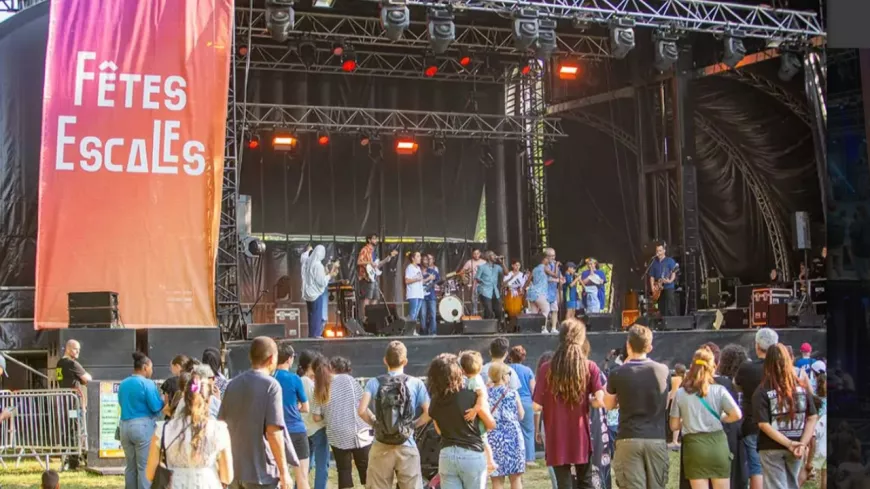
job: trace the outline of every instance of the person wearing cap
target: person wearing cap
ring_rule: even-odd
[[[811,367],[816,360],[812,356],[812,346],[806,342],[801,345],[800,350],[800,358],[795,361],[795,367],[808,375],[812,374],[811,373]]]
[[[5,355],[0,351],[0,377],[8,377]],[[5,409],[0,409],[0,423],[12,417],[14,413],[9,409]]]
[[[576,313],[575,311],[580,308],[580,302],[579,298],[578,285],[580,281],[580,276],[576,273],[577,267],[574,262],[567,262],[564,274],[564,283],[562,284],[563,292],[562,290],[566,313],[566,319],[574,318]]]
[[[587,263],[588,269],[582,273],[581,279],[584,289],[584,294],[585,308],[587,313],[599,313],[604,308],[605,302],[605,290],[606,274],[602,271],[598,269],[598,264],[597,260],[593,258],[588,258]]]

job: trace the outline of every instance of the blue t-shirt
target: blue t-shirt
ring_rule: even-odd
[[[558,298],[558,292],[559,286],[558,282],[549,280],[549,274],[547,277],[548,280],[547,297],[548,302],[552,304],[556,302]],[[557,268],[555,263],[550,263],[548,266],[551,272],[556,272]]]
[[[436,278],[424,285],[424,300],[436,300],[437,298],[435,291],[435,287],[436,283],[440,281],[441,277],[437,267],[428,267],[423,271],[425,279],[429,276],[433,276]]]
[[[539,297],[547,295],[548,277],[545,272],[543,264],[540,264],[534,268],[532,272],[532,281],[528,291],[527,298],[530,301],[534,302]]]
[[[124,380],[120,383],[117,395],[121,411],[121,420],[124,421],[142,418],[156,418],[161,412],[164,406],[163,400],[156,384],[151,380],[139,375],[132,375]]]
[[[409,391],[411,404],[416,417],[420,416],[422,412],[422,405],[429,405],[430,399],[424,383],[420,379],[411,376],[407,376],[406,385]],[[375,413],[376,399],[379,383],[375,376],[366,383],[365,390],[372,397],[368,408]],[[417,447],[413,435],[404,444],[404,446]],[[388,372],[388,375],[393,376],[402,374],[404,372]]]
[[[663,278],[666,279],[670,278],[671,273],[677,268],[676,262],[670,257],[666,257],[660,261],[657,259],[654,260],[650,268],[650,275],[653,279],[658,280]],[[675,289],[675,282],[670,283],[663,283],[663,289]]]
[[[572,302],[576,303],[579,299],[576,285],[572,286],[571,284],[576,277],[576,273],[569,273],[565,272],[564,275],[565,283],[562,285],[563,289],[563,296],[566,302],[570,303]]]
[[[515,371],[520,382],[520,387],[517,391],[522,401],[527,402],[531,402],[532,400],[531,382],[536,377],[532,369],[522,364],[518,364],[514,363],[509,366]]]
[[[799,358],[795,363],[795,367],[803,371],[808,375],[811,373],[811,366],[816,360],[812,358]]]
[[[278,369],[274,375],[281,388],[284,419],[288,433],[306,433],[306,428],[299,411],[298,404],[308,402],[308,401],[301,378],[297,374],[284,370]]]

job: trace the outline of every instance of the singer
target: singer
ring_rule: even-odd
[[[484,307],[483,316],[486,319],[496,319],[502,321],[501,312],[503,311],[500,298],[500,290],[504,277],[507,272],[503,257],[499,257],[492,251],[487,251],[485,255],[485,263],[477,267],[475,274],[475,281],[478,294],[478,301]]]
[[[310,338],[318,338],[323,335],[324,325],[324,310],[325,304],[328,299],[328,283],[338,274],[338,263],[333,263],[329,270],[323,263],[326,251],[324,246],[317,244],[312,253],[310,246],[302,256],[301,260],[302,266],[302,296],[307,305],[308,332]]]

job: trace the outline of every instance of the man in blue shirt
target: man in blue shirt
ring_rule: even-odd
[[[500,320],[503,311],[500,300],[500,289],[506,269],[502,259],[500,259],[491,251],[487,251],[485,258],[486,262],[478,267],[474,279],[477,284],[478,302],[483,305],[484,311],[483,317],[486,319],[495,319]]]
[[[422,312],[422,319],[421,323],[423,335],[435,335],[437,331],[437,304],[436,283],[440,282],[441,278],[439,270],[434,261],[434,255],[427,254],[422,257],[422,264],[424,280],[431,276],[435,278],[429,282],[424,284],[424,300]]]
[[[278,345],[278,364],[274,376],[281,388],[285,426],[300,463],[294,469],[294,477],[297,489],[309,489],[308,479],[310,450],[306,427],[300,413],[309,411],[309,404],[301,378],[290,370],[292,366],[295,354],[294,350],[290,344],[282,343]]]
[[[654,291],[660,288],[661,292],[657,303],[659,311],[662,316],[678,316],[675,292],[675,284],[678,266],[676,262],[670,257],[666,256],[665,246],[662,244],[656,245],[656,255],[649,269],[649,278],[650,290]]]
[[[400,489],[422,489],[422,480],[420,455],[415,442],[413,432],[401,445],[392,445],[378,441],[378,432],[376,428],[376,439],[370,450],[366,485],[366,489],[382,489],[395,487],[396,478]],[[374,407],[376,412],[380,387],[391,377],[401,376],[408,393],[411,410],[417,418],[413,425],[419,427],[425,425],[429,420],[428,411],[430,399],[424,383],[418,378],[404,375],[403,369],[407,364],[407,349],[401,341],[391,341],[386,349],[384,362],[388,370],[387,375],[370,379],[367,383],[358,408],[359,416],[372,426],[376,426],[378,420],[369,410],[370,401],[374,401]]]

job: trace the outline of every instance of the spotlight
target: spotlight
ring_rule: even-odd
[[[357,62],[357,57],[353,49],[349,48],[344,48],[341,57],[341,62],[342,70],[346,72],[352,72],[356,70],[358,65]]]
[[[381,8],[380,17],[382,26],[385,30],[387,38],[393,41],[401,40],[404,30],[410,26],[410,15],[409,10],[405,3],[405,0],[387,0]]]
[[[296,148],[298,141],[295,135],[284,131],[276,131],[273,135],[272,142],[272,146],[275,151],[291,151]]]
[[[491,168],[494,164],[495,161],[492,153],[492,149],[489,141],[485,139],[481,142],[479,162],[486,168]]]
[[[564,80],[576,80],[579,72],[579,66],[576,62],[570,61],[562,61],[559,65],[558,69],[558,73],[559,79]]]
[[[549,144],[545,144],[542,149],[542,162],[545,167],[549,167],[555,163],[555,156],[553,148]]]
[[[434,54],[442,54],[446,52],[451,42],[455,41],[455,30],[454,17],[450,11],[446,8],[440,7],[429,8],[428,17],[428,38]]]
[[[246,236],[242,241],[242,248],[245,255],[250,258],[256,258],[263,254],[266,250],[266,246],[264,242],[255,237],[251,236]]]
[[[778,73],[780,80],[787,82],[794,78],[800,71],[802,66],[802,62],[799,55],[793,52],[782,52],[780,58],[780,67]]]
[[[247,55],[249,51],[249,50],[248,46],[243,45],[238,47],[238,55],[242,57],[248,56]]]
[[[617,59],[624,59],[627,55],[635,46],[635,36],[634,29],[635,21],[632,19],[619,19],[612,23],[610,33],[611,55]]]
[[[539,35],[539,22],[537,16],[537,12],[533,9],[521,9],[514,15],[513,32],[513,36],[516,48],[521,51],[529,49],[536,41]]]
[[[323,131],[319,131],[321,132],[318,132],[318,137],[317,141],[320,146],[326,146],[330,143],[330,138],[327,132]]]
[[[423,65],[424,70],[423,71],[425,77],[430,78],[434,77],[438,72],[439,69],[436,58],[432,54],[428,54],[424,56]]]
[[[335,2],[335,0],[312,0],[312,6],[316,8],[332,8]]]
[[[547,60],[551,57],[557,46],[556,30],[557,23],[554,19],[544,18],[539,20],[538,35],[536,46],[536,53],[538,57],[543,60]]]
[[[730,35],[724,38],[724,52],[722,60],[722,63],[732,69],[736,68],[738,64],[742,61],[746,54],[746,50],[741,38]]]
[[[395,144],[396,153],[399,155],[411,155],[415,154],[418,148],[418,144],[412,137],[408,136],[397,136]]]
[[[361,134],[359,137],[359,144],[364,147],[368,146],[369,145],[371,140],[369,136],[365,134]]]
[[[266,26],[273,40],[280,42],[285,42],[288,38],[290,32],[293,28],[295,24],[294,0],[267,0],[266,5]]]
[[[457,60],[460,65],[464,68],[468,69],[471,65],[473,60],[467,48],[461,46],[459,50],[459,55]]]
[[[532,74],[534,65],[537,61],[534,59],[530,59],[520,66],[520,73],[524,76],[528,76]]]
[[[255,135],[252,135],[249,140],[247,145],[249,149],[254,150],[259,148],[260,144],[260,140],[259,136]]]
[[[339,57],[343,55],[344,49],[344,45],[340,43],[334,43],[332,47],[332,52],[333,56],[335,56]]]
[[[432,149],[433,155],[438,156],[443,156],[446,152],[446,145],[443,138],[444,137],[440,137],[440,136],[433,140],[432,145]]]
[[[676,36],[664,32],[655,34],[655,52],[654,67],[660,71],[667,71],[677,62],[679,55]]]
[[[314,43],[310,41],[304,41],[299,44],[298,48],[298,52],[300,59],[305,67],[309,68],[317,63],[317,52],[316,47]]]

